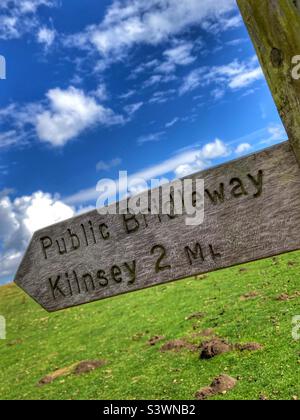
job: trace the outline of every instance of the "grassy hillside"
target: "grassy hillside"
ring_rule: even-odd
[[[295,253],[221,271],[197,279],[193,278],[183,281],[103,301],[49,315],[14,285],[0,287],[0,315],[6,316],[8,334],[7,341],[0,341],[0,399],[193,399],[196,391],[210,384],[215,377],[223,373],[239,379],[237,386],[227,394],[213,397],[217,399],[258,399],[262,396],[269,399],[291,399],[300,398],[299,370],[300,344],[292,339],[291,330],[292,317],[300,314],[299,299],[300,253]],[[160,352],[161,346],[171,340],[184,339],[187,343],[200,344],[202,331],[208,328],[231,343],[257,342],[264,346],[263,351],[251,352],[234,351],[205,361],[199,359],[199,351],[184,349],[179,351]],[[92,372],[81,375],[68,375],[57,378],[54,382],[43,386],[36,386],[40,379],[60,368],[66,368],[81,360],[107,360],[106,365]],[[154,336],[165,336],[164,340],[154,346],[149,345],[148,340]],[[200,312],[204,314],[198,318],[186,319],[191,315]],[[280,294],[287,294],[286,299],[278,300]]]

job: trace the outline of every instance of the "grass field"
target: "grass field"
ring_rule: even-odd
[[[195,391],[210,384],[217,375],[226,374],[239,379],[236,387],[226,394],[212,397],[216,399],[259,399],[262,395],[269,399],[300,399],[300,343],[292,339],[292,318],[300,313],[299,300],[300,252],[213,273],[203,278],[194,278],[114,298],[49,315],[14,285],[0,287],[0,314],[7,318],[7,340],[0,341],[0,399],[194,399]],[[199,359],[199,353],[184,349],[178,352],[161,352],[160,347],[170,340],[184,338],[187,342],[198,344],[204,339],[196,334],[211,327],[217,335],[233,343],[257,342],[265,346],[261,352],[232,352],[204,361]],[[108,362],[105,366],[87,374],[63,376],[48,385],[36,386],[40,379],[58,369],[68,367],[78,361],[103,359]],[[149,345],[148,340],[155,335],[165,336],[164,340],[154,346]],[[204,316],[200,319],[186,319],[195,312],[203,312]],[[280,301],[277,296],[286,293],[292,298]],[[251,298],[240,298],[250,292],[255,292]]]

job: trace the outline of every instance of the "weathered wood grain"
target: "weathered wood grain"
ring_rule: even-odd
[[[296,79],[292,77],[292,71],[295,66],[292,62],[292,58],[300,55],[300,0],[237,0],[238,4],[255,47],[261,64],[289,138],[300,165],[300,79]]]
[[[101,216],[95,211],[58,224],[35,233],[14,281],[47,310],[53,311],[164,283],[279,254],[300,249],[300,170],[290,144],[287,142],[248,157],[202,172],[192,177],[205,180],[205,219],[202,225],[194,227],[186,226],[184,215],[172,219],[168,216],[139,216],[126,222],[123,215]],[[58,245],[63,250],[63,237],[68,251],[60,256]],[[218,191],[220,196],[224,188],[224,201],[213,192]],[[81,240],[79,245],[74,234]]]

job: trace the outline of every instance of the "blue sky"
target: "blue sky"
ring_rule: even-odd
[[[28,0],[0,0],[0,54],[6,58],[6,79],[0,82],[0,283],[11,280],[33,232],[37,229],[72,216],[95,205],[97,197],[96,184],[102,177],[116,179],[120,170],[125,170],[133,177],[173,179],[252,152],[284,140],[286,136],[248,35],[238,11],[234,0],[180,0]]]

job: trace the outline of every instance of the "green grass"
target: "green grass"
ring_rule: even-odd
[[[219,395],[214,399],[258,399],[262,393],[270,399],[291,399],[296,396],[300,398],[299,368],[300,344],[292,339],[292,318],[300,313],[299,298],[284,302],[275,299],[282,293],[292,294],[299,290],[300,253],[293,253],[274,259],[260,261],[243,266],[245,271],[237,267],[212,273],[204,280],[190,279],[102,301],[49,315],[14,285],[0,287],[0,315],[7,317],[7,341],[0,341],[0,399],[193,399],[196,391],[210,384],[215,377],[223,373],[240,378],[237,387],[225,395]],[[264,345],[264,351],[248,353],[233,352],[208,361],[201,361],[198,354],[187,351],[162,353],[159,349],[163,342],[151,348],[146,341],[154,335],[163,335],[168,340],[185,337],[196,344],[202,339],[192,338],[192,333],[212,327],[219,336],[235,343],[255,341]],[[78,361],[105,358],[109,363],[104,367],[83,376],[67,376],[41,388],[36,383],[43,377],[59,368],[67,367]],[[240,296],[255,290],[261,295],[253,300],[241,301]],[[185,320],[191,313],[204,312],[206,316],[200,320]]]

